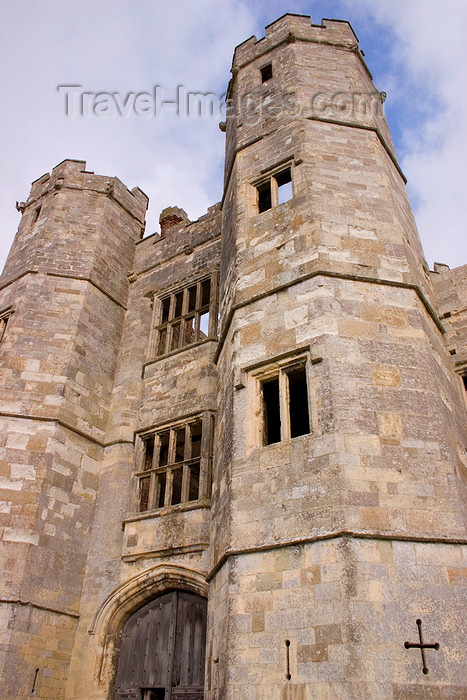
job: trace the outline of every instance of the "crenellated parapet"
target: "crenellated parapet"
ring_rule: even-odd
[[[358,39],[349,22],[341,20],[323,19],[320,25],[312,24],[311,16],[288,13],[266,26],[265,31],[265,36],[258,40],[256,36],[251,37],[235,48],[233,62],[233,68],[238,67],[257,58],[262,54],[269,51],[280,43],[292,43],[296,41],[305,41],[323,44],[328,43],[348,49],[354,49],[358,44]]]

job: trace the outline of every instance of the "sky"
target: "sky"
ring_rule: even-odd
[[[444,262],[453,267],[467,263],[466,204],[464,165],[467,137],[467,74],[467,3],[463,0],[288,0],[170,0],[17,0],[0,5],[1,96],[0,125],[0,270],[11,245],[20,217],[14,202],[27,199],[31,183],[67,157],[87,161],[87,169],[103,175],[119,177],[130,189],[138,185],[150,198],[146,233],[157,231],[159,212],[168,205],[181,206],[194,221],[221,197],[225,137],[217,127],[223,116],[184,116],[167,106],[152,117],[144,100],[133,106],[134,95],[144,91],[163,101],[175,100],[177,89],[221,95],[226,90],[234,47],[252,35],[263,37],[265,25],[287,12],[310,15],[318,25],[323,17],[350,20],[373,76],[376,88],[387,93],[385,109],[402,169],[408,179],[408,189],[428,263]],[[97,104],[86,97],[84,115],[80,114],[78,93],[116,93],[121,96],[120,113],[105,108],[105,97]]]

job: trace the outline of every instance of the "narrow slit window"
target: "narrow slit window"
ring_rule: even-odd
[[[209,312],[207,312],[200,315],[200,334],[201,338],[203,338],[208,337],[209,333]]]
[[[180,322],[179,322],[172,324],[172,332],[171,349],[174,350],[178,348],[179,347],[180,337]]]
[[[175,295],[175,305],[174,318],[178,318],[180,317],[182,313],[183,301],[183,292],[179,292],[179,293]]]
[[[140,492],[139,507],[140,511],[144,511],[148,509],[149,500],[150,484],[151,480],[150,477],[140,478]]]
[[[144,464],[143,466],[144,470],[149,470],[153,467],[154,445],[154,437],[150,437],[144,441],[145,445],[145,451]]]
[[[467,392],[467,374],[463,374],[465,375],[462,375],[462,379],[464,386],[464,388]]]
[[[280,404],[279,377],[262,383],[263,399],[264,431],[264,444],[269,445],[280,441],[281,437]]]
[[[11,312],[6,312],[2,315],[0,315],[0,343],[5,335],[5,334],[7,326]]]
[[[200,467],[199,463],[193,463],[189,468],[189,488],[188,501],[194,501],[198,500],[199,496],[200,471]]]
[[[272,208],[271,185],[269,181],[257,187],[258,197],[258,208],[259,214]]]
[[[176,430],[176,445],[175,462],[182,462],[185,457],[185,427],[180,429]]]
[[[202,425],[201,420],[191,425],[191,458],[199,458],[201,454]]]
[[[37,222],[40,217],[42,206],[43,205],[40,205],[36,207],[33,214],[32,225],[33,225]]]
[[[156,503],[156,507],[160,508],[164,507],[165,502],[166,484],[166,472],[162,472],[157,475],[157,484]],[[149,508],[144,509],[139,510],[145,510]]]
[[[159,456],[159,460],[158,467],[166,466],[168,463],[169,449],[170,433],[166,432],[160,435]]]
[[[195,342],[196,333],[195,326],[195,317],[194,316],[186,318],[185,323],[185,329],[184,344],[190,344]]]
[[[303,435],[308,434],[310,430],[308,395],[306,375],[306,368],[303,366],[291,370],[287,372],[289,388],[289,409],[290,433],[292,438]]]
[[[272,68],[272,64],[270,63],[260,68],[261,79],[262,83],[266,82],[271,79],[273,75]]]
[[[171,502],[173,506],[182,502],[182,490],[183,472],[182,468],[172,470],[172,498]]]
[[[167,328],[164,328],[159,331],[158,347],[157,354],[162,354],[165,352],[167,335]]]
[[[198,287],[194,286],[188,289],[188,312],[193,312],[196,308],[196,304],[197,288]]]
[[[290,167],[275,176],[277,184],[278,204],[284,203],[288,201],[292,198],[292,180]]]
[[[207,306],[209,306],[210,298],[210,292],[211,288],[210,279],[206,279],[208,280],[204,280],[201,284],[201,305],[202,307]]]
[[[170,297],[166,297],[168,298],[163,299],[161,303],[162,305],[161,318],[161,322],[163,323],[167,322],[169,318],[170,304]]]

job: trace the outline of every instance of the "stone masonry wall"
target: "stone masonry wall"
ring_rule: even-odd
[[[2,366],[0,399],[2,491],[1,544],[8,571],[3,583],[2,604],[3,624],[10,630],[8,643],[2,648],[2,694],[6,697],[30,697],[32,685],[39,698],[63,698],[76,628],[80,612],[80,600],[98,486],[104,438],[128,290],[127,273],[131,267],[135,241],[140,237],[148,198],[137,189],[132,194],[118,181],[87,173],[82,161],[65,161],[33,184],[30,197],[21,206],[25,212],[0,281],[0,314],[5,308],[11,311],[0,348]]]
[[[87,565],[87,576],[81,600],[81,616],[75,646],[74,658],[67,686],[67,698],[107,698],[119,657],[108,657],[97,639],[88,634],[97,613],[119,587],[130,586],[147,572],[167,565],[180,576],[186,571],[205,577],[208,569],[208,550],[210,535],[210,502],[206,501],[199,505],[181,504],[160,511],[138,512],[138,501],[136,472],[138,443],[135,433],[175,421],[185,416],[216,409],[217,379],[213,358],[217,341],[213,338],[156,358],[153,340],[154,311],[161,295],[180,289],[206,276],[217,273],[219,261],[220,211],[216,205],[196,222],[182,222],[167,229],[164,237],[151,236],[138,243],[135,263],[130,275],[131,285],[111,403],[104,458],[101,467],[100,487]],[[141,597],[135,597],[134,608],[142,606]],[[178,580],[174,587],[188,585]],[[104,636],[104,648],[111,638]],[[149,599],[155,593],[148,590]]]
[[[248,697],[252,700],[368,700],[404,700],[424,697],[461,699],[465,697],[463,661],[458,652],[463,643],[453,623],[462,609],[463,589],[461,582],[464,563],[460,547],[378,540],[372,541],[343,537],[320,542],[232,556],[213,580],[210,596],[218,603],[219,617],[212,626],[207,680],[209,697],[218,700],[231,700]],[[425,641],[439,644],[439,650],[426,650],[427,676],[422,673],[422,661],[419,649],[405,649],[404,643],[419,641],[415,621],[421,617]]]

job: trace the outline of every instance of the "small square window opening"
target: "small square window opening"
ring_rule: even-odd
[[[272,70],[272,64],[270,63],[261,68],[260,70],[261,78],[262,83],[263,83],[271,79],[273,75]]]
[[[289,167],[273,175],[263,182],[256,186],[257,194],[257,200],[258,214],[291,200],[293,196],[291,167]]]

